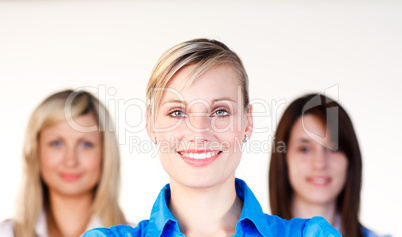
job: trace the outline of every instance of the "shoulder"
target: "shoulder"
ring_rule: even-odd
[[[14,235],[14,221],[12,220],[6,220],[2,222],[0,222],[0,232],[2,237],[13,237]]]
[[[390,237],[390,235],[378,235],[374,232],[370,230],[363,226],[362,228],[362,232],[363,232],[365,237],[381,237],[379,236],[386,237]]]
[[[299,233],[303,236],[316,236],[337,237],[341,237],[338,231],[329,224],[324,218],[320,217],[315,217],[308,219],[294,218],[290,220],[286,220],[281,218],[277,216],[265,214],[267,223],[275,236],[294,236],[295,233]]]
[[[87,231],[84,235],[84,237],[113,237],[111,236],[120,237],[125,236],[136,237],[140,237],[145,236],[146,231],[148,226],[148,220],[143,220],[145,221],[141,221],[134,229],[132,226],[126,225],[119,225],[113,226],[110,228],[97,228]]]
[[[316,236],[318,233],[318,236],[329,236],[333,237],[337,236],[341,236],[339,232],[332,226],[322,217],[320,217],[316,216],[308,220],[303,230],[303,236]]]

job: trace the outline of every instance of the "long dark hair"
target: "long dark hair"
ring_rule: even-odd
[[[291,211],[293,191],[289,181],[288,166],[286,160],[286,151],[288,144],[291,131],[297,119],[304,115],[308,114],[313,115],[320,119],[326,125],[330,135],[338,134],[338,149],[346,155],[348,162],[346,184],[338,196],[336,202],[336,211],[341,215],[341,227],[343,236],[364,236],[362,232],[362,226],[359,220],[358,216],[360,200],[360,194],[362,178],[362,163],[361,154],[356,135],[351,120],[346,112],[341,105],[326,96],[319,94],[310,94],[299,98],[292,102],[284,112],[276,130],[275,137],[273,142],[269,172],[269,189],[270,205],[272,214],[290,220],[293,216]],[[285,151],[279,152],[274,148],[281,146],[281,142],[285,144]],[[327,113],[330,111],[338,111],[335,113]]]

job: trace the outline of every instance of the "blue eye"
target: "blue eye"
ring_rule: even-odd
[[[185,113],[184,112],[179,110],[176,110],[172,112],[171,111],[170,116],[174,117],[181,118],[185,117]]]
[[[219,117],[223,117],[228,115],[229,113],[225,110],[216,110],[218,111],[214,112],[214,116],[215,115]]]
[[[60,147],[62,144],[62,142],[58,140],[54,140],[56,141],[52,141],[50,144],[50,146],[55,147]]]
[[[80,144],[85,148],[89,148],[93,147],[93,144],[90,142],[85,142],[85,141]]]

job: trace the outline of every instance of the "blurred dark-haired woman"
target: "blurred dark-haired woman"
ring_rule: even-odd
[[[322,216],[344,236],[348,237],[361,236],[377,236],[372,232],[361,225],[358,215],[360,200],[360,194],[362,179],[362,158],[356,135],[351,120],[345,110],[338,103],[323,95],[317,94],[310,94],[294,100],[286,109],[278,125],[275,136],[269,171],[269,185],[270,205],[272,213],[286,219],[290,219],[294,217],[309,218],[316,216]],[[285,145],[285,151],[276,151],[274,147]]]

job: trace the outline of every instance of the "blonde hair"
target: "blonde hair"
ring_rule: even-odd
[[[66,121],[70,116],[66,116],[65,112],[65,108],[69,109],[72,118],[89,113],[93,114],[98,123],[98,128],[102,135],[102,164],[101,177],[97,185],[94,190],[94,201],[93,199],[91,214],[96,215],[100,218],[103,225],[107,227],[118,224],[126,224],[125,217],[118,204],[118,193],[120,178],[120,158],[117,139],[115,132],[110,130],[112,121],[108,112],[102,103],[88,92],[82,91],[78,91],[66,90],[52,95],[43,101],[34,111],[30,118],[26,132],[23,150],[24,177],[18,205],[15,222],[15,236],[19,237],[34,236],[35,226],[41,212],[47,205],[47,188],[40,176],[40,170],[38,150],[39,136],[42,130],[57,123]],[[66,107],[69,100],[71,103],[71,107]]]
[[[236,53],[228,48],[225,44],[216,40],[212,40],[201,38],[187,41],[179,44],[171,48],[162,55],[155,66],[153,70],[146,89],[146,101],[151,114],[155,114],[155,109],[159,107],[163,94],[163,90],[169,82],[175,74],[182,68],[189,65],[195,65],[193,71],[185,81],[182,87],[190,84],[203,73],[215,66],[220,65],[231,65],[239,77],[239,79],[242,89],[244,107],[246,108],[249,104],[248,85],[248,77],[242,62]]]

